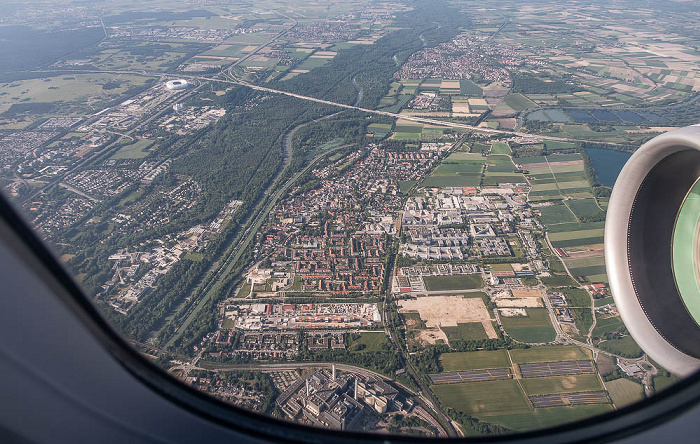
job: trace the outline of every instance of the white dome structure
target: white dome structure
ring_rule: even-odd
[[[174,80],[171,80],[165,83],[167,89],[175,91],[178,90],[183,90],[188,88],[189,87],[189,83],[187,80],[183,79],[178,79]]]

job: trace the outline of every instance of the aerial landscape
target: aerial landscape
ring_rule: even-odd
[[[0,22],[0,186],[117,332],[146,358],[178,380],[233,405],[284,420],[322,428],[431,437],[457,437],[502,434],[551,427],[618,410],[660,392],[679,380],[643,353],[622,322],[609,289],[603,247],[606,208],[618,172],[638,146],[665,131],[700,122],[700,7],[690,1],[560,1],[296,0],[64,1],[3,2]]]

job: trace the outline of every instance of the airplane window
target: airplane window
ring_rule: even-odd
[[[288,421],[325,429],[440,438],[512,434],[555,427],[626,409],[668,389],[700,368],[700,281],[698,251],[700,216],[700,127],[685,128],[700,121],[700,5],[682,0],[604,1],[265,0],[253,2],[202,0],[184,2],[99,0],[94,2],[33,1],[0,5],[0,186],[111,325],[137,351],[181,382],[238,407]]]

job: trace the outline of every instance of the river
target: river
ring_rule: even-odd
[[[630,157],[632,153],[607,149],[595,148],[589,148],[585,150],[591,160],[597,181],[604,185],[611,187],[613,186],[622,168]]]

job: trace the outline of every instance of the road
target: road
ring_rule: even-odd
[[[238,370],[269,371],[275,371],[296,370],[302,368],[331,368],[335,365],[337,370],[361,374],[392,382],[411,395],[418,396],[421,403],[426,404],[426,399],[415,391],[393,379],[376,372],[367,369],[346,364],[329,362],[297,363],[291,363],[281,364],[231,364],[203,363],[199,366],[192,366],[189,362],[180,366],[173,367],[171,371],[181,370],[185,371],[193,369],[201,369],[219,371]],[[445,431],[444,426],[433,418],[432,425],[438,429],[439,435],[446,436],[459,436],[457,435],[450,435]],[[451,421],[447,418],[447,424],[452,425]]]
[[[279,187],[278,180],[286,169],[282,169],[264,192],[265,196],[256,206],[241,226],[246,228],[235,244],[214,274],[205,285],[206,286],[197,293],[201,295],[199,300],[192,304],[183,322],[177,327],[176,332],[162,347],[166,349],[175,342],[194,319],[198,312],[213,295],[217,285],[221,279],[230,273],[254,238],[269,213],[293,183],[297,181],[302,175],[308,171],[325,155],[344,147],[339,146],[319,154],[304,168]],[[325,116],[314,121],[322,120],[331,116]],[[291,142],[286,150],[291,150]],[[296,129],[308,123],[294,127]],[[291,152],[287,155],[291,158]]]
[[[233,84],[272,94],[284,95],[295,98],[345,109],[360,111],[365,113],[385,116],[420,123],[492,134],[521,137],[533,139],[569,142],[589,142],[591,140],[540,135],[517,131],[494,129],[422,117],[405,115],[340,103],[309,96],[288,91],[279,90],[249,83],[241,80],[217,77],[211,77],[182,74],[177,75],[182,78],[195,81],[201,81],[220,82]],[[159,77],[166,76],[172,77],[173,73],[161,72],[154,72],[127,70],[80,70],[85,73],[98,73],[133,74]],[[605,142],[609,145],[619,146],[619,143]],[[36,70],[35,72],[41,72],[41,70]]]
[[[109,131],[105,131],[119,136],[118,138],[101,149],[93,151],[77,162],[72,166],[59,174],[45,185],[37,189],[23,200],[23,202],[29,201],[39,194],[49,189],[58,184],[71,174],[81,168],[89,164],[96,159],[105,154],[120,147],[120,141],[126,137],[133,139],[135,138],[131,135],[150,122],[170,109],[171,105],[178,103],[198,91],[203,85],[201,84],[183,94],[174,94],[162,102],[152,115],[138,122],[127,131],[123,133]]]

